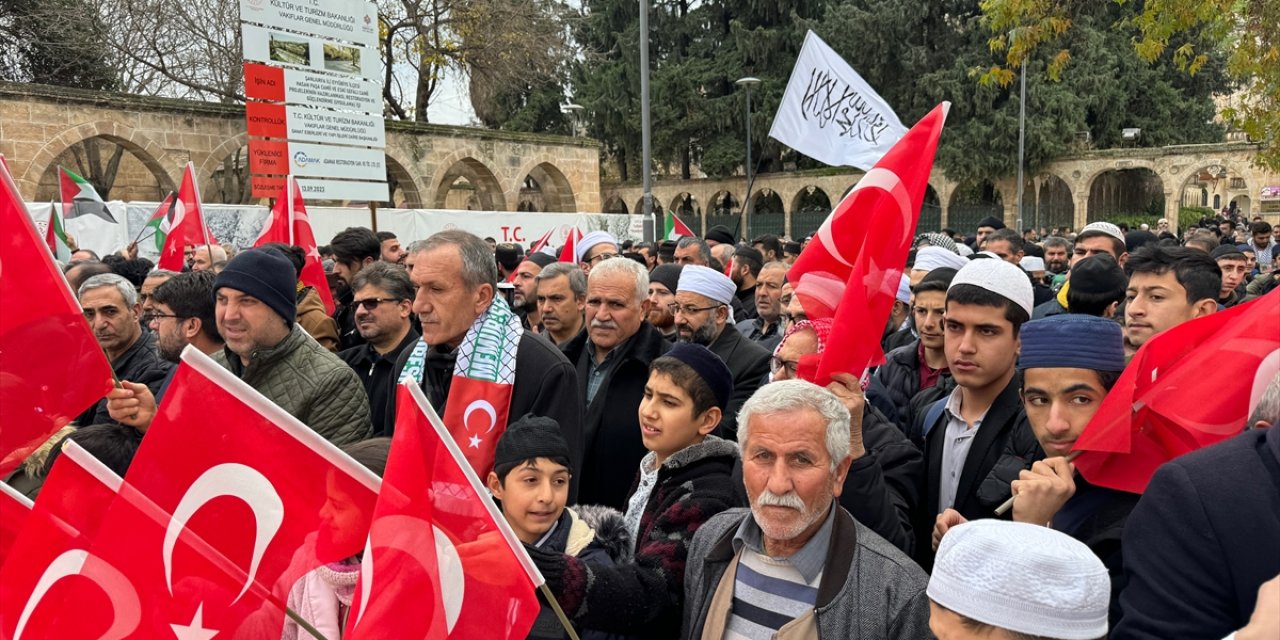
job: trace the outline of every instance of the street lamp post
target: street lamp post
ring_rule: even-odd
[[[662,223],[655,218],[658,212],[654,210],[652,203],[652,183],[650,156],[651,152],[651,137],[649,83],[649,45],[648,0],[639,0],[640,59],[642,149],[642,167],[643,189],[642,205],[644,225],[643,238],[645,242],[654,242]]]
[[[742,233],[744,240],[749,237],[750,210],[752,198],[753,167],[751,149],[752,136],[751,117],[751,93],[754,87],[762,83],[760,79],[748,76],[737,80],[735,84],[744,88],[746,93],[746,161],[745,165],[746,179],[746,194],[743,206],[742,223]]]
[[[566,113],[570,116],[571,126],[571,136],[577,138],[579,129],[581,113],[585,110],[584,106],[571,102],[561,106],[562,112]]]
[[[1023,220],[1024,174],[1025,140],[1026,100],[1026,59],[1024,55],[1021,66],[1019,130],[1019,147],[1016,201],[1017,211],[1016,222],[1019,234],[1024,231]]]

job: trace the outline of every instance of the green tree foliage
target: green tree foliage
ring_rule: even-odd
[[[966,183],[1005,177],[1017,170],[1018,83],[979,82],[993,68],[1008,70],[1007,52],[993,46],[991,26],[978,0],[915,1],[911,0],[714,0],[690,4],[667,0],[651,6],[651,44],[654,163],[660,168],[682,166],[690,160],[712,177],[740,173],[744,155],[744,96],[733,80],[750,74],[763,80],[752,96],[753,155],[759,171],[822,166],[766,137],[807,29],[813,29],[880,92],[908,127],[944,99],[953,103],[937,160],[952,178]],[[1031,170],[1071,151],[1086,136],[1095,147],[1119,146],[1121,128],[1143,128],[1142,146],[1220,141],[1223,129],[1208,123],[1214,116],[1213,93],[1227,90],[1224,49],[1206,31],[1177,34],[1162,53],[1146,61],[1132,43],[1142,36],[1140,6],[1095,1],[1087,9],[1041,19],[1042,45],[1026,49],[1018,39],[1003,44],[1028,53],[1027,158]],[[574,35],[585,53],[573,76],[580,102],[588,107],[591,134],[603,140],[610,155],[635,171],[640,142],[637,11],[633,0],[587,0],[582,29]],[[1200,60],[1194,77],[1180,71],[1188,43]]]
[[[117,88],[119,81],[117,73],[103,61],[109,56],[96,35],[102,28],[96,13],[82,0],[5,0],[0,6],[0,79],[21,82],[36,82],[77,88],[106,90]]]

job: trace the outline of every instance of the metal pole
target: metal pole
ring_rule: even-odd
[[[747,186],[746,201],[743,210],[743,227],[742,232],[744,240],[749,240],[751,235],[749,226],[750,216],[752,180],[752,166],[751,143],[752,138],[751,117],[751,86],[749,83],[746,87],[746,172]]]
[[[641,48],[640,55],[642,151],[643,203],[644,226],[643,239],[647,242],[653,242],[662,225],[657,219],[658,212],[654,210],[652,203],[652,181],[650,161],[651,147],[649,86],[649,43],[648,0],[640,0],[640,10],[639,23]]]
[[[1019,145],[1016,204],[1017,208],[1016,223],[1019,234],[1024,231],[1023,220],[1024,176],[1026,102],[1026,60],[1024,56],[1021,66],[1020,110],[1019,123]]]

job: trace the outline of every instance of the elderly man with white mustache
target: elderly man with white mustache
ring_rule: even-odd
[[[690,549],[685,581],[685,620],[682,638],[744,637],[910,639],[929,637],[926,573],[897,548],[854,519],[837,501],[850,467],[850,412],[834,394],[809,382],[794,380],[764,385],[744,404],[739,417],[739,438],[744,481],[751,508],[733,509],[715,516],[697,531]]]
[[[595,263],[587,278],[585,309],[585,329],[561,348],[576,370],[581,394],[586,403],[583,433],[585,454],[580,483],[579,503],[606,505],[625,512],[634,476],[630,470],[636,469],[647,452],[642,439],[639,419],[634,408],[639,406],[649,377],[649,364],[671,348],[659,331],[645,320],[649,309],[649,275],[644,266],[632,260],[611,258]]]

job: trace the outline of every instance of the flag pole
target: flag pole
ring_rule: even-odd
[[[552,608],[571,640],[579,640],[579,637],[552,592],[544,581],[539,586],[539,588]]]
[[[291,608],[286,607],[285,611],[289,618],[291,619],[303,629],[317,640],[329,640]]]
[[[995,516],[1002,516],[1013,507],[1016,496],[1012,496],[995,509]],[[1067,462],[1069,463],[1075,460],[1083,451],[1071,451],[1065,457]]]

